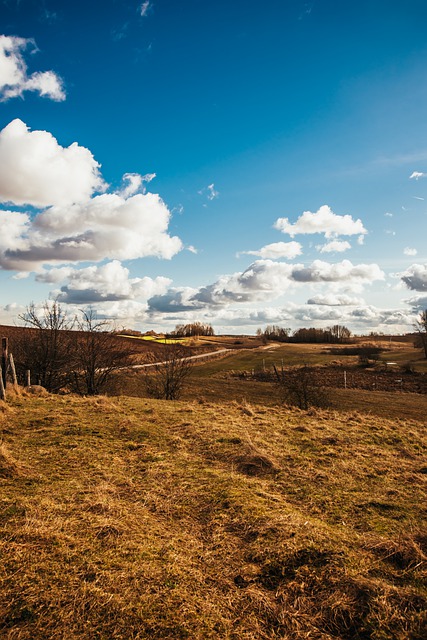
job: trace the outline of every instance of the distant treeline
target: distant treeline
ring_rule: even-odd
[[[170,336],[175,337],[185,337],[208,336],[214,336],[214,331],[213,327],[209,324],[198,322],[182,325],[177,325],[174,331],[169,334]]]
[[[296,343],[326,343],[330,344],[341,343],[347,343],[351,342],[351,331],[346,327],[338,324],[325,329],[317,328],[301,328],[293,332],[289,328],[285,328],[275,325],[268,325],[265,330],[257,329],[257,335],[267,340]]]

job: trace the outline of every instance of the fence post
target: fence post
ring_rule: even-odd
[[[6,401],[6,396],[5,387],[3,381],[3,369],[1,365],[0,366],[0,400]]]
[[[2,341],[2,355],[1,359],[2,377],[2,381],[4,389],[6,388],[6,373],[7,369],[8,347],[8,338],[3,336]]]
[[[12,353],[9,353],[9,360],[12,377],[13,384],[16,389],[18,386],[18,384],[16,372],[13,355]]]

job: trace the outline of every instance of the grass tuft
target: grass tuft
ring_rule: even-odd
[[[10,452],[7,445],[3,441],[0,445],[0,478],[5,478],[11,479],[16,478],[20,476],[24,473],[24,468],[13,456]]]

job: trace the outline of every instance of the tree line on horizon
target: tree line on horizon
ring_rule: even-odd
[[[351,331],[343,325],[337,324],[325,329],[312,327],[308,328],[301,328],[293,331],[289,328],[284,328],[277,325],[269,325],[263,330],[259,328],[256,335],[267,341],[269,340],[282,342],[301,343],[324,343],[337,344],[350,343],[352,336]]]

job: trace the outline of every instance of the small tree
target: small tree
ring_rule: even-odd
[[[113,372],[124,367],[129,364],[131,355],[129,348],[123,348],[120,343],[120,338],[116,337],[109,327],[109,323],[105,320],[98,319],[94,310],[82,311],[82,317],[75,319],[78,331],[74,332],[74,351],[73,360],[72,383],[75,390],[82,395],[97,395],[104,390]]]
[[[162,357],[162,362],[154,362],[155,356],[151,355],[152,365],[145,367],[145,383],[147,392],[150,397],[169,400],[175,400],[179,398],[182,392],[185,383],[192,370],[192,362],[188,357],[188,353],[183,345],[177,344],[166,344],[162,353],[157,353],[157,357]]]
[[[323,387],[319,384],[313,371],[305,365],[302,367],[298,367],[291,370],[279,370],[274,367],[280,398],[282,402],[307,410],[312,406],[321,407],[325,407],[329,405],[329,400]]]
[[[427,359],[427,309],[421,312],[419,319],[415,322],[415,327],[418,333],[417,341],[424,350],[425,356]]]
[[[344,343],[350,341],[351,336],[351,332],[348,328],[343,325],[336,324],[329,328],[331,336],[331,342]]]
[[[25,323],[28,328],[14,347],[16,362],[21,372],[29,369],[34,380],[51,392],[56,392],[67,384],[69,376],[71,352],[71,331],[73,324],[58,302],[45,302],[41,308],[37,308],[33,302],[19,318]]]

